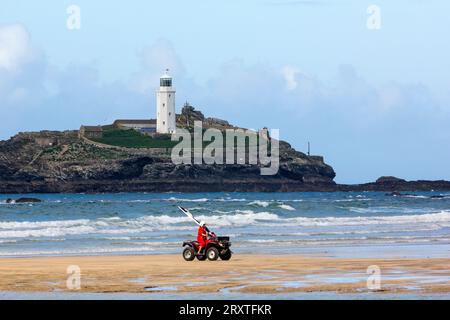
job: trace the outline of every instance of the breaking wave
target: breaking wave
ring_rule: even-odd
[[[267,207],[271,204],[267,201],[256,200],[251,202],[247,205],[254,205],[263,207]]]

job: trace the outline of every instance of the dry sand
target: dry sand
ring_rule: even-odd
[[[367,286],[367,267],[377,265],[381,271],[381,289],[375,290],[384,293],[450,293],[450,258],[408,259],[355,259],[289,255],[236,255],[229,261],[199,261],[185,262],[180,255],[149,255],[147,256],[111,256],[4,258],[0,258],[0,291],[32,292],[72,291],[67,288],[67,267],[76,264],[81,270],[81,292],[145,292],[149,293],[169,291],[174,293],[181,292],[211,293],[226,292],[266,293],[313,292],[359,293],[371,291]]]

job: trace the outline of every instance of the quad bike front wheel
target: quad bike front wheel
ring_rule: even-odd
[[[212,247],[208,249],[206,255],[208,259],[208,260],[213,261],[217,260],[219,256],[219,253],[217,249],[218,248]]]
[[[194,260],[195,256],[195,252],[193,248],[191,247],[186,247],[183,251],[183,257],[186,261],[190,261]]]
[[[227,251],[223,254],[220,255],[221,260],[222,260],[226,261],[231,259],[232,253],[229,249],[228,251]]]

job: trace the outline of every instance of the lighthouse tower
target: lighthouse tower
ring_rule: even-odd
[[[157,98],[156,104],[157,108],[157,133],[168,134],[174,133],[176,129],[175,99],[175,90],[172,86],[172,78],[168,75],[168,68],[165,73],[161,76],[160,81],[160,85],[159,89],[156,94]]]

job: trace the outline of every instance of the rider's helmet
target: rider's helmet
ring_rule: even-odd
[[[201,221],[200,223],[200,227],[201,225],[202,227],[205,225],[205,221]]]

